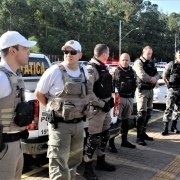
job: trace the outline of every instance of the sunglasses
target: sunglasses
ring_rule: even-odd
[[[64,54],[69,54],[70,53],[71,55],[75,55],[79,52],[75,50],[63,50]]]

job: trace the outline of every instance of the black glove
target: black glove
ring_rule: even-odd
[[[105,112],[109,112],[111,108],[110,105],[110,101],[106,102],[105,103],[105,104],[103,108],[101,109]]]
[[[112,96],[110,100],[109,99],[110,104],[110,108],[113,108],[114,106],[114,98]]]

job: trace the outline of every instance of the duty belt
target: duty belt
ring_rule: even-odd
[[[133,94],[131,93],[132,94],[128,94],[120,93],[120,97],[127,98],[133,98]]]
[[[75,118],[72,120],[65,120],[61,117],[54,117],[54,118],[56,122],[69,123],[78,123],[82,121],[84,119],[80,118]]]
[[[21,139],[20,134],[22,133],[19,132],[17,133],[13,133],[7,134],[9,133],[4,133],[2,134],[3,140],[4,143],[17,141]]]

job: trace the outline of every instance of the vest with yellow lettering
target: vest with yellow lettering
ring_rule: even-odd
[[[10,94],[10,95],[7,96],[0,99],[0,124],[4,125],[3,126],[3,132],[7,132],[24,130],[26,128],[17,126],[14,122],[14,112],[16,108],[17,104],[21,102],[22,96],[21,90],[24,89],[24,82],[22,78],[22,76],[16,76],[5,68],[1,66],[0,67],[0,71],[3,71],[7,76],[11,85],[12,90]]]
[[[89,107],[90,95],[92,92],[92,85],[90,81],[86,79],[83,68],[81,67],[79,67],[81,73],[79,77],[72,77],[69,75],[68,75],[66,70],[62,64],[58,64],[59,68],[62,74],[63,84],[64,82],[64,87],[62,91],[56,93],[56,97],[49,96],[48,102],[48,106],[49,106],[54,110],[56,118],[57,117],[62,117],[64,118],[63,114],[64,108],[66,105],[69,106],[73,105],[74,107],[74,114],[72,119],[75,118],[80,118],[87,114],[89,110]]]

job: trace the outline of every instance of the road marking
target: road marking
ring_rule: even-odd
[[[159,116],[156,118],[154,118],[148,122],[148,124],[152,123],[164,117],[163,116],[162,114],[161,116]],[[133,128],[128,131],[128,132],[132,132],[136,130],[136,128]],[[121,137],[121,134],[119,134],[119,135],[115,137],[115,139]]]
[[[21,179],[24,179],[31,176],[32,175],[44,170],[48,168],[49,166],[49,164],[47,164],[43,166],[38,168],[34,169],[33,170],[26,173],[22,174]],[[158,116],[158,117],[153,119],[148,122],[148,124],[152,123],[162,118],[164,116],[160,115],[162,116]],[[135,128],[132,129],[128,131],[131,132],[137,129]],[[122,136],[121,135],[120,133],[119,135],[115,137],[115,139]],[[155,180],[154,178],[153,180]]]
[[[178,156],[173,160],[158,173],[151,178],[150,180],[158,180],[163,179],[174,180],[174,179],[180,172],[180,155]]]
[[[33,170],[26,173],[22,174],[21,179],[24,179],[32,175],[44,170],[48,168],[49,166],[49,164],[47,164],[43,166],[38,168],[34,169]]]

